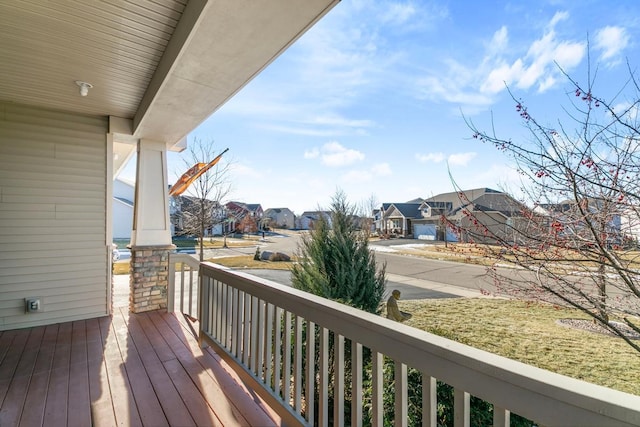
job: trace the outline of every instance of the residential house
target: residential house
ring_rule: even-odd
[[[421,218],[413,221],[415,237],[428,240],[465,241],[475,241],[492,242],[491,235],[509,238],[509,230],[517,227],[523,213],[527,208],[508,194],[488,188],[478,188],[456,192],[443,193],[424,200],[420,207]],[[478,228],[475,221],[487,228],[487,232]]]
[[[304,211],[301,215],[296,217],[296,228],[302,230],[310,230],[314,228],[314,223],[318,221],[322,218],[328,223],[331,228],[331,212],[327,211]]]
[[[189,235],[198,235],[199,231],[201,218],[200,213],[204,208],[204,236],[209,236],[222,235],[226,216],[226,208],[216,201],[205,199],[203,200],[196,197],[179,195],[181,196],[171,196],[169,206],[172,236]]]
[[[627,208],[620,209],[617,203],[596,198],[585,198],[578,202],[571,200],[566,200],[553,204],[541,204],[535,207],[535,211],[542,219],[542,227],[538,226],[539,231],[543,233],[551,233],[559,237],[567,237],[572,241],[565,241],[570,246],[574,244],[581,246],[594,241],[594,235],[585,222],[590,221],[594,227],[598,236],[604,236],[609,244],[615,245],[632,244],[637,238],[638,220],[634,218],[634,210]]]
[[[385,235],[400,237],[412,237],[412,221],[420,218],[420,213],[419,209],[421,204],[418,202],[409,202],[407,203],[383,203],[380,210],[382,214],[380,217],[379,231]]]
[[[288,208],[269,208],[264,211],[263,218],[263,223],[265,227],[272,228],[294,229],[296,220],[295,214]]]
[[[480,188],[457,192],[444,193],[425,199],[419,198],[403,203],[383,203],[379,210],[374,211],[376,230],[385,235],[401,237],[411,237],[417,239],[455,242],[460,239],[467,241],[472,239],[471,232],[465,232],[462,236],[458,235],[460,230],[472,231],[473,216],[492,231],[503,235],[512,225],[514,218],[522,217],[523,205],[507,194],[487,188]],[[475,241],[480,236],[475,235]],[[471,217],[465,213],[472,213]]]
[[[234,201],[232,201],[225,204],[226,213],[225,234],[230,233],[248,233],[257,231],[262,229],[262,221],[264,213],[263,209],[260,204],[250,204]]]
[[[135,183],[129,181],[121,178],[116,178],[113,182],[113,203],[112,228],[113,238],[126,239],[130,239],[133,227],[134,202],[135,194]]]

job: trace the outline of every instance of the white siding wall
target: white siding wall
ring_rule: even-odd
[[[123,238],[130,239],[133,226],[133,206],[116,199],[113,202],[113,238]]]
[[[11,104],[0,103],[0,330],[5,330],[100,316],[109,312],[107,295],[110,291],[109,254],[106,243],[107,119],[98,117],[81,116]],[[24,297],[41,297],[43,312],[24,314]]]
[[[115,179],[113,182],[113,197],[114,195],[113,206],[112,221],[113,225],[112,234],[114,238],[126,238],[130,240],[133,226],[133,202],[135,198],[135,186],[119,179]],[[124,199],[128,202],[123,202],[121,199]]]

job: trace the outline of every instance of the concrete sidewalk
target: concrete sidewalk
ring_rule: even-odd
[[[391,288],[395,284],[403,285],[421,289],[425,291],[430,291],[448,295],[448,297],[482,298],[491,298],[491,296],[484,294],[478,290],[469,289],[437,282],[415,278],[394,274],[387,273],[387,277],[388,281],[387,288]],[[419,299],[417,298],[409,298],[409,296],[403,295],[403,299]],[[427,296],[424,298],[439,298],[436,296]]]

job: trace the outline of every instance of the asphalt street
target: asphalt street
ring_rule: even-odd
[[[444,261],[433,260],[389,253],[389,246],[420,243],[420,244],[431,244],[424,241],[397,240],[376,242],[371,244],[372,249],[376,251],[376,260],[386,263],[387,281],[387,291],[389,295],[394,288],[400,290],[404,300],[416,299],[466,297],[473,296],[482,296],[481,289],[490,289],[490,283],[486,280],[485,268],[480,266]],[[288,231],[280,235],[268,236],[263,242],[259,242],[261,251],[280,251],[291,255],[297,250],[301,236],[300,232],[292,232]],[[290,286],[291,282],[291,273],[285,270],[260,270],[242,270],[259,277]],[[240,253],[251,254],[255,252],[256,247],[217,250],[212,256],[227,256]]]

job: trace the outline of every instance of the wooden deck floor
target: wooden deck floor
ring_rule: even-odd
[[[250,425],[257,426],[278,425],[278,419],[259,398],[244,387],[231,370],[211,349],[200,349],[186,320],[180,315],[157,311],[144,314],[129,314],[126,307],[116,308],[113,316],[41,327],[0,332],[0,426],[168,426],[223,426]]]

